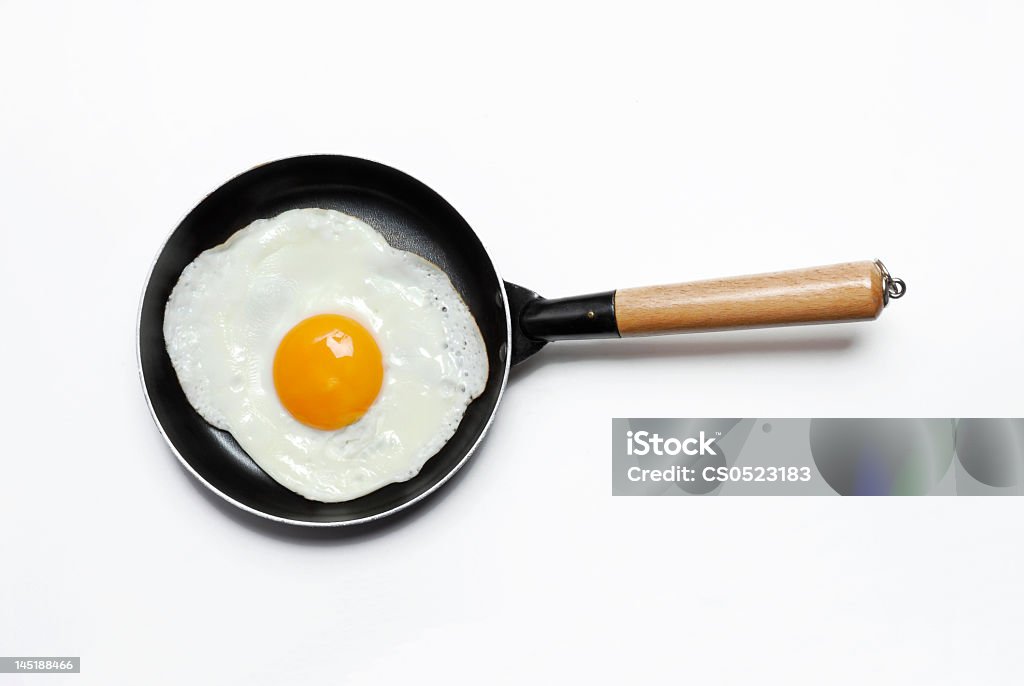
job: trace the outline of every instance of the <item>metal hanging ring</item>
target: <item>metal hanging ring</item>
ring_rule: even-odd
[[[890,299],[900,299],[906,292],[906,283],[901,279],[892,277],[886,267],[881,261],[876,259],[875,264],[881,273],[883,290],[883,304],[887,305]]]
[[[891,278],[887,290],[889,298],[896,299],[901,298],[906,292],[906,284],[902,279],[896,278]]]

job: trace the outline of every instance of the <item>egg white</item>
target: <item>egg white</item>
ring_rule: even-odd
[[[258,220],[232,235],[225,243],[202,253],[183,270],[165,309],[164,334],[169,356],[189,403],[210,423],[229,432],[260,467],[281,484],[308,499],[337,503],[364,495],[388,484],[409,479],[453,436],[469,403],[484,391],[489,363],[482,335],[464,303],[441,268],[413,254],[390,247],[380,234],[357,218],[337,211],[311,208],[287,211],[273,218]],[[380,394],[361,420],[336,431],[320,431],[296,421],[278,400],[272,376],[273,358],[283,336],[301,320],[321,313],[337,313],[356,319],[372,332],[383,354],[384,378]]]

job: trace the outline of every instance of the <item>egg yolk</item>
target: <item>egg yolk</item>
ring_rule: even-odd
[[[304,424],[321,430],[336,430],[359,420],[369,408],[379,393],[383,378],[382,354],[370,331],[352,319],[338,314],[321,314],[303,320],[285,335],[278,346],[273,365],[273,379],[279,399],[293,417]]]

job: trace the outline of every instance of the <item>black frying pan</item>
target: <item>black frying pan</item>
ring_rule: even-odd
[[[138,327],[138,357],[144,390],[157,426],[183,465],[212,491],[242,509],[277,521],[310,526],[346,525],[374,520],[408,507],[438,488],[460,468],[478,445],[494,416],[512,365],[523,361],[551,340],[602,337],[780,324],[874,318],[889,298],[903,295],[902,281],[890,279],[880,263],[865,262],[776,275],[613,292],[549,301],[524,288],[502,281],[475,233],[457,211],[429,187],[398,170],[370,161],[345,156],[319,155],[285,159],[260,166],[233,178],[201,201],[171,234],[156,259],[142,297]],[[201,252],[219,244],[252,221],[303,206],[336,209],[358,217],[380,232],[392,246],[416,253],[443,268],[475,317],[485,343],[490,366],[486,389],[469,407],[457,431],[440,452],[430,459],[417,476],[348,502],[323,503],[307,500],[276,483],[253,462],[228,433],[209,426],[192,408],[181,389],[165,348],[162,330],[165,304],[182,270]]]

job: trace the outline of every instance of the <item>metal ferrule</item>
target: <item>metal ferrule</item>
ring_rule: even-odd
[[[528,303],[524,308],[520,317],[520,325],[524,334],[531,339],[549,341],[576,339],[615,338],[619,336],[614,307],[614,290],[601,293],[554,299],[539,298]]]

